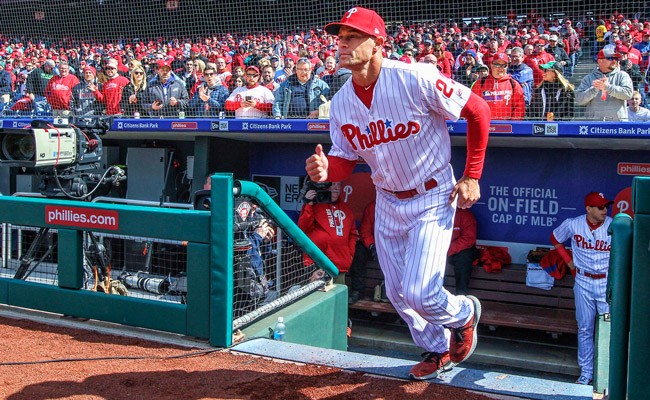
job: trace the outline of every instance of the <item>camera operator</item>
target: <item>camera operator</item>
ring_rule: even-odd
[[[298,225],[307,235],[325,254],[336,266],[340,272],[335,281],[336,283],[345,284],[345,276],[351,265],[356,246],[358,235],[355,223],[353,211],[340,199],[341,182],[333,182],[329,188],[319,187],[310,182],[311,186],[305,195],[306,202],[303,207],[299,218]],[[314,262],[305,255],[305,264],[310,265]]]
[[[235,242],[248,242],[246,253],[250,259],[250,265],[255,273],[254,284],[258,286],[263,285],[258,294],[266,295],[272,282],[267,281],[265,274],[265,262],[272,254],[272,246],[276,233],[273,224],[259,208],[244,198],[238,196],[234,203],[234,230]],[[205,190],[211,190],[211,173],[206,178],[203,188]],[[210,202],[204,203],[204,207],[209,207]]]

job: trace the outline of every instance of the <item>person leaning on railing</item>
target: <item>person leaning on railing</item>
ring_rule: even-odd
[[[78,116],[82,116],[99,115],[103,113],[104,105],[100,103],[95,94],[96,91],[101,92],[102,86],[97,80],[96,76],[97,74],[96,70],[93,66],[86,65],[83,70],[83,78],[81,82],[72,88],[71,107],[74,114]]]
[[[527,119],[538,120],[552,120],[567,121],[573,119],[575,98],[574,87],[564,76],[562,72],[563,67],[556,61],[552,61],[539,67],[544,71],[543,80],[534,90],[530,106],[527,115]]]
[[[330,98],[330,88],[324,81],[312,74],[312,64],[310,60],[306,58],[300,58],[296,64],[295,74],[289,76],[274,93],[275,99],[272,110],[273,116],[277,118],[317,118],[318,114],[319,106]]]
[[[124,87],[122,94],[121,107],[124,113],[124,116],[131,117],[139,115],[144,116],[149,115],[151,108],[151,102],[149,93],[147,88],[146,73],[144,69],[141,65],[138,65],[130,71],[130,83]]]
[[[168,60],[158,60],[158,76],[149,83],[149,93],[152,104],[152,114],[158,116],[168,116],[177,117],[181,111],[185,111],[189,102],[189,96],[184,83],[181,80],[171,73],[171,62]]]
[[[224,111],[224,106],[229,94],[227,90],[218,79],[217,72],[212,63],[208,63],[203,73],[203,77],[204,81],[201,83],[191,99],[188,107],[191,113],[196,116],[209,117],[215,117]]]
[[[587,120],[627,121],[627,109],[626,102],[632,97],[633,89],[633,84],[630,76],[619,68],[619,61],[621,57],[614,45],[607,45],[598,53],[597,68],[584,77],[576,90],[576,104],[586,106],[585,115]]]

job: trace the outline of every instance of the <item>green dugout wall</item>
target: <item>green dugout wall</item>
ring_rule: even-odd
[[[609,396],[610,400],[637,399],[647,399],[649,386],[647,374],[650,369],[650,318],[647,313],[650,308],[650,177],[636,177],[633,184],[632,203],[634,214],[634,220],[624,214],[617,215],[609,229],[612,234],[612,246],[608,287],[608,298],[611,302],[611,331],[609,381]]]
[[[337,269],[331,262],[257,185],[249,182],[235,182],[231,174],[217,174],[212,177],[212,207],[210,211],[204,211],[82,202],[41,198],[28,198],[0,196],[0,223],[58,229],[58,285],[44,284],[9,278],[0,278],[0,302],[9,305],[171,332],[209,340],[211,345],[223,347],[232,345],[233,295],[233,191],[255,198],[275,222],[309,254],[319,266],[333,276],[339,275]],[[100,293],[82,289],[83,277],[83,231],[175,240],[187,242],[187,303],[182,304]],[[287,340],[299,343],[342,349],[346,346],[345,328],[347,321],[347,290],[340,287],[336,290],[311,294],[286,308],[287,332]],[[82,215],[104,223],[82,224],[78,218],[66,218],[73,215]],[[301,329],[292,329],[290,322],[313,327],[307,335],[300,335]],[[264,331],[261,327],[252,326],[251,330]],[[308,323],[317,318],[318,324]]]

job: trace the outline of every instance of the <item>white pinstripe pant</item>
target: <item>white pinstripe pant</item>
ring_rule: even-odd
[[[576,306],[576,319],[578,327],[578,363],[581,369],[581,374],[591,379],[593,378],[593,370],[595,339],[595,323],[597,314],[609,313],[609,305],[606,301],[606,297],[607,279],[593,279],[576,273],[574,289],[575,302]]]
[[[379,189],[377,193],[375,237],[379,260],[384,275],[387,295],[398,312],[408,325],[415,343],[428,351],[440,353],[448,351],[450,333],[444,326],[456,328],[464,325],[469,319],[471,312],[471,302],[465,296],[455,296],[443,288],[447,254],[451,239],[456,203],[449,204],[448,199],[453,185],[451,168],[448,168],[448,177],[441,179],[442,185],[410,199],[400,200],[394,196]]]

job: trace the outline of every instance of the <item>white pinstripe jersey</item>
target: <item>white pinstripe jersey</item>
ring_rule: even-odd
[[[249,89],[245,86],[239,87],[233,90],[233,91],[227,99],[227,101],[233,101],[240,103],[244,100],[246,96],[251,96],[253,100],[257,101],[259,103],[268,103],[273,104],[274,100],[274,95],[268,88],[259,85]],[[269,116],[269,112],[265,112],[253,107],[239,107],[235,112],[235,118],[265,118]]]
[[[607,216],[604,222],[596,229],[592,231],[589,226],[586,219],[586,215],[582,215],[577,217],[567,219],[558,227],[552,233],[561,244],[570,238],[574,264],[580,269],[590,273],[599,274],[608,272],[611,244],[611,237],[607,232],[609,226],[612,221],[611,217]]]
[[[350,160],[357,160],[360,156],[370,165],[375,186],[394,191],[410,190],[433,178],[440,179],[438,172],[447,167],[451,157],[451,146],[445,119],[457,120],[471,93],[470,89],[442,75],[435,66],[423,63],[408,64],[384,58],[380,74],[374,89],[373,99],[369,111],[357,96],[351,80],[347,81],[332,100],[330,111],[330,134],[333,145],[329,154]]]

